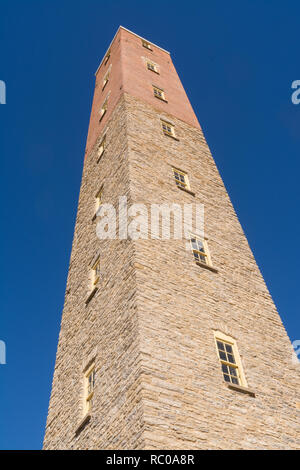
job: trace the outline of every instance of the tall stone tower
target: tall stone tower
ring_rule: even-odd
[[[167,51],[120,27],[97,71],[79,202],[44,445],[44,449],[292,449],[299,448],[299,367],[292,358],[292,347],[245,237],[208,147],[198,122]],[[117,239],[100,239],[95,231],[99,220],[97,208],[109,203],[118,210],[120,197],[126,197],[128,209],[132,204],[143,204],[149,211],[153,204],[204,205],[205,233],[190,232],[190,250],[184,238],[159,239],[151,237],[138,239],[126,235],[126,229],[117,223]]]

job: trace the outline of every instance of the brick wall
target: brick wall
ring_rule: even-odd
[[[163,112],[167,110],[169,114],[173,115],[195,127],[199,128],[199,124],[173,64],[169,53],[152,44],[151,51],[142,46],[141,38],[120,27],[110,47],[110,56],[108,62],[102,61],[96,75],[96,80],[86,150],[86,156],[90,152],[98,136],[103,130],[110,118],[115,106],[124,92],[128,93],[155,107]],[[165,103],[154,97],[152,84],[164,89],[169,102]],[[146,69],[146,59],[150,59],[159,66],[159,75]],[[99,122],[101,106],[107,96],[109,96],[109,108],[103,119]],[[103,90],[102,88],[104,76],[111,66],[110,80]]]

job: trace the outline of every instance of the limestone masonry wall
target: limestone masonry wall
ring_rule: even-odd
[[[299,398],[299,367],[292,364],[290,342],[253,256],[201,131],[173,117],[178,142],[161,133],[159,118],[161,114],[143,102],[127,96],[129,162],[131,195],[133,202],[142,202],[148,206],[152,203],[202,203],[205,209],[205,231],[213,264],[219,271],[215,273],[196,265],[191,252],[186,250],[184,240],[140,240],[134,242],[135,248],[138,314],[141,341],[143,398],[145,429],[144,435],[146,447],[152,449],[170,448],[175,449],[270,449],[299,448],[299,410],[295,409]],[[217,330],[232,336],[237,342],[249,388],[255,391],[256,398],[229,389],[224,382],[217,356],[213,333]],[[172,165],[187,172],[195,197],[178,189],[172,176]]]
[[[136,281],[134,269],[134,248],[131,242],[126,240],[99,240],[96,235],[96,220],[92,221],[95,211],[95,195],[103,183],[103,202],[116,202],[120,193],[128,196],[130,202],[129,188],[128,155],[126,129],[126,117],[124,100],[120,100],[113,114],[113,126],[109,125],[106,133],[107,147],[101,161],[97,163],[97,145],[85,161],[67,284],[65,302],[62,320],[44,445],[44,449],[90,449],[113,448],[139,448],[144,446],[142,434],[143,426],[141,394],[139,338],[135,298],[136,294]],[[83,370],[88,361],[95,358],[96,378],[93,413],[91,420],[76,437],[75,433],[83,416]],[[86,306],[86,301],[91,290],[89,277],[91,260],[99,253],[101,261],[101,286]]]
[[[159,119],[168,115],[126,94],[119,101],[106,128],[107,147],[101,160],[97,163],[97,145],[85,161],[60,335],[44,447],[50,449],[299,449],[299,411],[296,407],[299,384],[299,369],[291,362],[291,345],[252,254],[201,131],[173,117],[178,141],[163,135]],[[111,202],[117,207],[119,195],[127,195],[129,203],[182,203],[191,201],[205,204],[205,231],[213,263],[219,272],[212,272],[195,264],[192,253],[186,250],[184,240],[99,240],[96,236],[96,222],[93,218],[95,194],[103,183],[103,202]],[[217,356],[213,334],[216,329],[233,337],[237,342],[249,387],[256,393],[255,397],[229,389],[224,382]],[[76,430],[82,418],[82,387],[83,369],[91,358],[96,358],[96,389],[91,419],[76,436]],[[88,305],[90,261],[98,252],[101,257],[101,286]],[[173,182],[172,164],[188,173],[194,196],[179,190]]]
[[[44,449],[296,449],[300,447],[299,418],[299,366],[292,363],[292,347],[252,253],[196,118],[168,53],[155,46],[150,53],[141,44],[141,38],[120,28],[111,46],[109,62],[100,66],[97,75],[72,249],[44,443]],[[197,265],[184,239],[159,240],[99,239],[96,234],[95,196],[102,186],[102,203],[111,203],[118,209],[119,196],[127,196],[128,204],[143,203],[150,210],[151,204],[193,203],[204,205],[206,237],[214,270]],[[231,336],[236,342],[249,388],[256,396],[228,388],[223,378],[214,339],[215,331]],[[96,376],[92,410],[87,420],[84,416],[83,403],[84,370],[92,360],[95,364]],[[187,172],[192,193],[183,191],[175,185],[172,166]],[[100,279],[94,291],[91,279],[92,262],[100,255]],[[162,133],[161,119],[171,122],[175,127],[176,139]],[[168,103],[153,97],[152,83],[166,90]],[[160,65],[160,75],[147,70],[143,61],[146,56]],[[110,98],[107,112],[99,122],[99,108],[108,93]],[[104,76],[111,65],[111,76],[107,86],[102,90]],[[99,160],[99,145],[105,134],[106,142],[104,153]]]

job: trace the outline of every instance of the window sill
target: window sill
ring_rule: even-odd
[[[165,99],[156,95],[153,96],[158,99],[159,99],[159,100],[164,102],[167,103],[169,102]]]
[[[95,287],[94,288],[91,292],[87,298],[85,302],[86,306],[89,303],[96,293],[98,289],[99,288]]]
[[[186,188],[184,188],[180,186],[177,185],[178,188],[183,191],[186,192],[191,195],[194,196],[196,195],[195,192],[192,191]]]
[[[205,263],[204,263],[197,261],[196,260],[196,265],[203,267],[213,272],[218,273],[218,269],[217,269],[212,266]]]
[[[106,111],[100,116],[99,120],[99,124],[101,122],[104,117],[106,113]]]
[[[158,72],[158,71],[147,68],[148,70],[159,75],[161,74]]]
[[[170,134],[164,132],[164,135],[173,139],[177,141],[178,141],[180,140],[176,137]]]
[[[96,162],[98,164],[102,158],[104,153],[104,150],[97,159]]]
[[[253,397],[255,397],[255,392],[252,390],[246,387],[244,387],[240,385],[229,383],[231,384],[227,383],[226,384],[229,389],[237,391],[242,393],[247,394]]]
[[[89,412],[80,422],[75,431],[75,433],[76,437],[82,430],[90,420],[91,419],[91,415]]]

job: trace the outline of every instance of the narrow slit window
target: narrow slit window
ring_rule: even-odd
[[[84,405],[85,409],[85,414],[89,413],[91,410],[93,406],[93,401],[95,385],[95,364],[93,363],[85,374],[85,401]]]
[[[175,137],[175,133],[174,126],[168,122],[162,121],[162,128],[165,135],[169,135],[170,136]]]
[[[154,96],[159,99],[166,101],[165,94],[163,90],[155,86],[153,86],[153,88]]]
[[[205,240],[197,237],[196,236],[192,236],[191,238],[191,242],[193,254],[194,258],[197,263],[208,264],[206,265],[211,265],[210,257],[209,256],[207,244]]]
[[[105,75],[103,80],[102,91],[105,88],[109,80],[110,76],[110,69]]]
[[[173,168],[173,172],[175,180],[176,185],[181,188],[184,189],[190,189],[187,173],[184,172],[175,168]]]
[[[107,54],[105,57],[104,61],[104,65],[106,65],[109,60],[111,53],[109,50]]]
[[[97,193],[95,199],[96,197],[96,208],[95,212],[97,215],[97,212],[99,209],[102,203],[103,188],[101,188]]]
[[[98,158],[98,162],[99,160],[102,156],[104,152],[106,145],[106,136],[104,136],[98,148],[97,154]]]
[[[93,273],[93,284],[94,286],[98,284],[100,277],[100,258],[98,258],[96,262],[94,264],[92,269]]]
[[[108,100],[107,98],[106,98],[100,110],[100,120],[99,118],[100,122],[102,118],[103,118],[107,111],[108,103],[107,104]]]
[[[151,44],[148,42],[144,40],[142,40],[142,46],[146,48],[151,51],[152,51]]]

